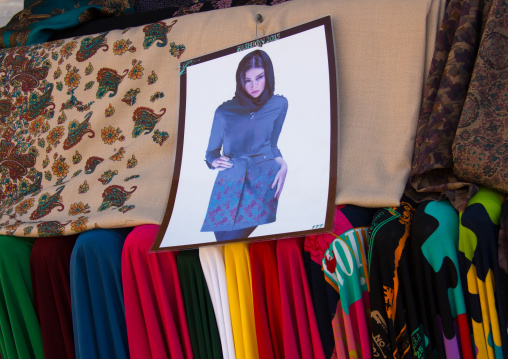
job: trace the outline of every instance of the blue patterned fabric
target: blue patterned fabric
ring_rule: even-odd
[[[95,229],[79,235],[72,253],[70,265],[71,289],[71,299],[74,335],[77,359],[102,358],[129,358],[126,324],[121,273],[121,256],[123,245],[129,230],[125,229],[113,230]]]

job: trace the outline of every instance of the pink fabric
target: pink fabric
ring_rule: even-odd
[[[177,252],[168,252],[148,253],[152,245],[159,227],[155,225],[144,225],[135,228],[128,236],[125,242],[122,254],[122,276],[129,347],[131,359],[162,358],[194,358],[190,341],[176,262]]]
[[[316,359],[325,358],[324,352],[319,334],[311,297],[303,261],[303,250],[304,238],[291,238],[277,241],[277,251],[278,269],[280,285],[281,307],[283,326],[284,353],[286,358],[309,358]]]

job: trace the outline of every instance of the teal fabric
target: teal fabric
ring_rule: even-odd
[[[134,0],[98,0],[85,1],[73,0],[28,0],[24,2],[25,8],[20,12],[16,14],[6,26],[0,29],[0,48],[35,44],[45,42],[49,40],[55,31],[71,28],[99,17],[103,17],[118,16],[135,12],[133,6]]]

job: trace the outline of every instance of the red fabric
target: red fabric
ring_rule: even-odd
[[[304,237],[278,240],[276,249],[277,253],[278,269],[280,285],[281,309],[283,324],[283,330],[284,352],[286,358],[309,358],[316,359],[325,358],[324,351],[319,334],[313,305],[303,261],[303,253]]]
[[[466,313],[457,315],[457,321],[459,332],[459,336],[460,340],[459,340],[461,348],[461,359],[473,359],[474,357],[472,349],[473,345],[471,341],[471,335],[469,329],[468,318]]]
[[[193,355],[185,313],[176,261],[177,251],[149,253],[159,227],[155,225],[143,225],[133,229],[126,239],[122,254],[122,277],[129,348],[131,359],[142,358],[180,358],[191,359]]]
[[[38,238],[33,245],[30,258],[30,268],[32,281],[34,309],[40,322],[45,359],[75,358],[70,291],[70,258],[77,236],[68,236],[66,237],[56,237]]]
[[[279,358],[284,359],[284,354],[282,330],[281,299],[279,289],[279,280],[277,270],[276,241],[265,241],[250,244],[251,273],[256,331],[259,357],[265,359]]]

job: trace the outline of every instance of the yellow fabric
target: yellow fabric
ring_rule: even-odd
[[[236,356],[239,359],[255,359],[259,358],[258,354],[254,312],[253,301],[250,262],[249,247],[248,243],[233,243],[224,246],[226,276],[229,298],[233,334]]]

